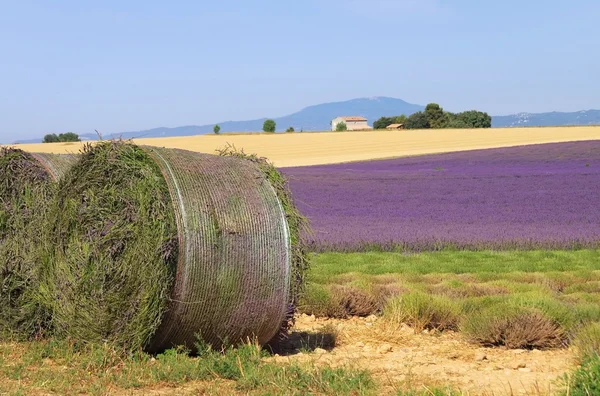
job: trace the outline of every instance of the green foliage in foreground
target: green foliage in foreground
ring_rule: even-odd
[[[306,313],[318,315],[335,313],[339,317],[354,315],[359,312],[361,316],[383,313],[383,317],[395,324],[406,323],[418,331],[425,329],[446,330],[460,330],[472,341],[485,346],[505,346],[513,348],[554,348],[564,346],[589,323],[600,322],[600,250],[569,251],[519,251],[499,252],[447,251],[412,254],[392,253],[326,253],[314,255],[306,293],[301,304],[301,310]],[[579,338],[587,335],[584,345],[600,345],[600,331],[591,328]],[[365,308],[357,312],[356,306]]]
[[[374,393],[375,383],[366,372],[349,369],[318,368],[313,366],[294,364],[277,364],[269,362],[267,353],[255,345],[249,344],[223,351],[214,351],[204,345],[198,345],[199,357],[190,357],[183,350],[169,350],[155,357],[141,352],[125,356],[120,352],[105,345],[78,345],[64,341],[51,341],[14,345],[0,345],[0,393],[18,393],[27,394],[35,391],[52,392],[60,394],[88,393],[102,395],[108,390],[130,390],[159,385],[176,386],[192,381],[203,381],[204,390],[219,390],[224,393],[291,394],[347,394],[358,395]],[[19,346],[22,350],[15,357],[15,350]]]
[[[584,360],[579,368],[572,373],[565,376],[563,381],[566,389],[563,395],[574,396],[585,396],[600,395],[600,356],[596,354],[595,356],[589,357]]]

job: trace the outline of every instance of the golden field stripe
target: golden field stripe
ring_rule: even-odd
[[[135,144],[171,148],[176,148],[211,154],[229,144],[248,153],[253,153],[267,158],[278,167],[304,166],[365,160],[490,148],[506,147],[523,145],[600,139],[600,126],[583,126],[579,127],[549,127],[442,130],[415,130],[348,132],[313,132],[274,134],[230,134],[159,138],[134,139]],[[20,144],[15,147],[31,152],[78,153],[83,143]]]

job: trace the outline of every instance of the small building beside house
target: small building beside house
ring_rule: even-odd
[[[385,128],[387,129],[395,130],[400,129],[404,129],[404,124],[392,124],[388,126]]]
[[[362,130],[373,129],[367,124],[368,120],[366,118],[358,116],[350,116],[348,117],[340,117],[334,118],[331,122],[331,130],[336,131],[337,125],[341,123],[345,123],[348,131],[358,130]]]

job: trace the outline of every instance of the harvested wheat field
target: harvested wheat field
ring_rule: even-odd
[[[478,149],[516,146],[532,144],[600,139],[600,125],[580,127],[508,128],[457,130],[412,130],[390,131],[344,132],[268,134],[233,134],[143,139],[135,139],[135,144],[172,148],[177,148],[207,153],[211,153],[229,144],[248,153],[252,153],[269,158],[277,167],[303,166],[397,157]],[[30,152],[78,153],[84,143],[21,144],[16,146]]]

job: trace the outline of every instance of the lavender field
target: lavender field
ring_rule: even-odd
[[[314,234],[305,236],[315,251],[357,251],[371,249],[420,251],[446,248],[467,249],[519,249],[552,248],[568,249],[600,246],[600,141],[588,141],[525,146],[512,148],[493,149],[344,164],[289,168],[282,169],[290,180],[292,191],[301,210],[311,221]]]

